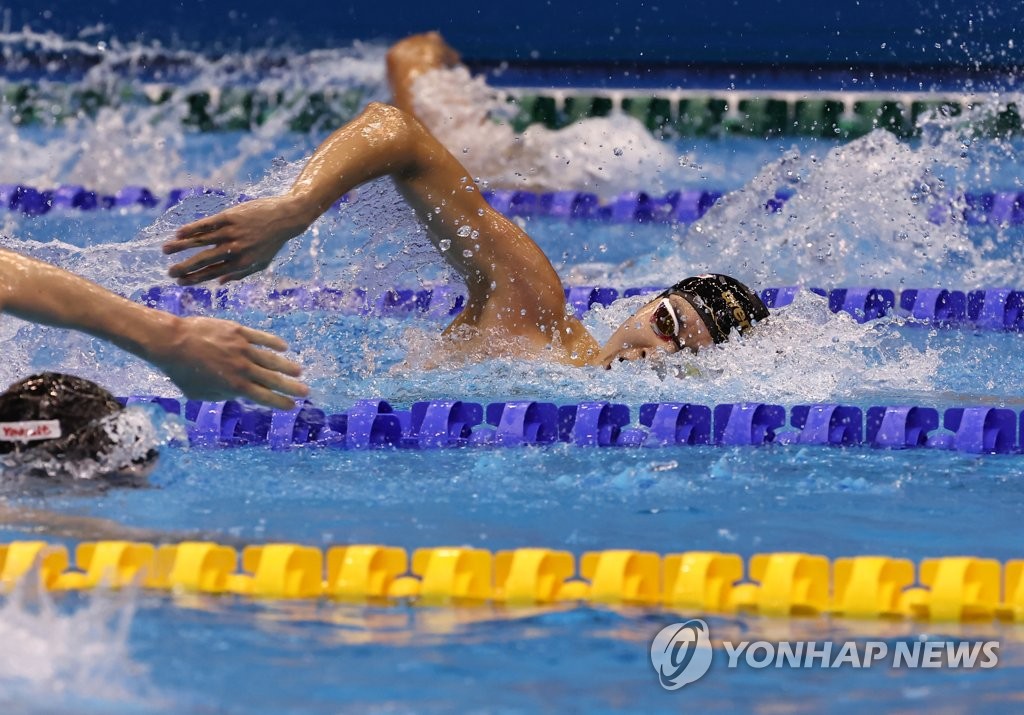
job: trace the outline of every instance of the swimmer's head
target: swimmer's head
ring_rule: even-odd
[[[629,360],[645,358],[658,352],[674,353],[685,349],[694,352],[702,348],[727,341],[733,328],[742,334],[755,323],[768,317],[769,311],[756,293],[739,281],[729,276],[718,274],[705,274],[684,279],[659,295],[632,315],[614,332],[600,353],[599,362],[607,367],[617,360]]]
[[[48,473],[46,465],[90,461],[103,466],[103,473],[136,475],[150,466],[156,458],[156,452],[152,450],[142,458],[133,459],[127,464],[110,464],[106,458],[116,447],[110,426],[111,420],[123,409],[113,395],[95,383],[78,377],[56,373],[41,373],[15,383],[0,395],[0,454],[15,453],[20,464],[31,462],[41,465],[37,472]]]

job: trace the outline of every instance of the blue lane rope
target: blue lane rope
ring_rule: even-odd
[[[641,404],[636,425],[628,405],[605,402],[586,402],[565,405],[536,401],[480,403],[450,399],[416,402],[407,410],[394,409],[387,400],[361,399],[343,413],[329,414],[306,401],[297,402],[293,411],[272,410],[236,401],[211,402],[187,401],[184,406],[173,398],[132,396],[118,399],[124,404],[157,404],[168,412],[184,417],[191,444],[207,448],[262,444],[279,451],[303,445],[358,450],[382,448],[413,449],[540,446],[564,443],[580,447],[652,448],[682,445],[761,446],[770,444],[852,446],[895,449],[926,448],[976,454],[1007,454],[1024,452],[1024,412],[992,407],[954,407],[940,413],[937,408],[907,405],[862,407],[830,403],[792,406],[788,411],[781,405],[758,403],[731,403],[712,406],[673,402]]]
[[[322,310],[354,315],[451,317],[461,311],[466,297],[460,288],[448,284],[420,289],[394,288],[374,296],[359,288],[346,290],[324,286],[300,286],[265,292],[247,285],[237,289],[167,286],[152,287],[142,293],[140,300],[147,305],[180,315],[232,309],[263,308],[273,311]],[[894,290],[869,287],[855,287],[826,289],[811,287],[805,289],[827,298],[830,311],[847,313],[860,323],[892,315],[902,316],[923,323],[947,327],[968,326],[976,329],[1024,331],[1024,291],[1007,288],[989,288],[965,292],[939,288]],[[579,318],[596,305],[606,307],[620,297],[620,290],[610,287],[572,286],[565,289],[566,300]],[[759,293],[766,305],[772,309],[791,304],[802,286],[768,287]],[[660,292],[664,286],[638,286],[622,290],[621,297]]]
[[[481,194],[501,213],[514,217],[546,217],[566,219],[597,220],[613,223],[689,223],[697,220],[724,195],[721,190],[672,190],[662,197],[639,191],[626,192],[603,204],[595,194],[572,191],[537,193],[522,191],[485,191]],[[42,189],[20,184],[0,184],[0,206],[30,216],[41,216],[54,209],[89,211],[105,209],[157,208],[169,209],[188,197],[206,195],[227,195],[223,190],[204,187],[175,188],[163,198],[142,186],[126,186],[113,194],[105,194],[77,185],[63,185],[53,189]],[[927,214],[930,221],[939,225],[955,218],[971,225],[1024,225],[1024,192],[969,192],[944,204],[938,204]],[[780,190],[763,205],[767,212],[780,212],[792,194]]]

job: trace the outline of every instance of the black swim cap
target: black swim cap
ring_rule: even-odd
[[[732,277],[720,274],[705,274],[694,277],[686,278],[665,291],[660,297],[676,294],[688,301],[706,325],[715,344],[725,342],[734,327],[742,334],[753,322],[764,320],[769,316],[769,312],[760,297],[744,284]]]
[[[121,411],[122,407],[111,393],[93,382],[75,376],[46,372],[26,378],[12,385],[0,395],[0,453],[23,452],[64,461],[97,460],[114,448],[114,441],[104,419]]]

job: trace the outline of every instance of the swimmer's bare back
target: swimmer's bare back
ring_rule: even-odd
[[[460,344],[460,350],[472,352],[489,347],[495,341],[523,346],[523,351],[549,355],[560,361],[580,365],[594,363],[600,347],[571,312],[567,313],[561,279],[543,252],[520,227],[489,206],[462,165],[413,116],[387,104],[372,103],[353,120],[333,133],[314,153],[288,194],[237,205],[213,216],[185,225],[164,247],[165,254],[203,248],[168,271],[184,286],[216,278],[225,283],[265,269],[287,241],[300,234],[343,194],[372,179],[388,175],[416,213],[438,251],[466,282],[468,297],[465,308],[445,332],[469,328],[478,336]]]
[[[35,535],[41,535],[85,541],[107,540],[134,541],[153,543],[175,543],[185,541],[207,540],[230,546],[243,546],[249,543],[235,537],[211,531],[162,531],[125,525],[109,519],[60,513],[47,510],[16,506],[0,503],[0,525]]]

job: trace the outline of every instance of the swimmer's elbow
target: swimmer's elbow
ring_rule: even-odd
[[[415,118],[408,112],[394,105],[378,101],[372,101],[364,108],[363,117],[378,131],[386,132],[388,137],[393,141],[412,136],[421,127]]]
[[[416,141],[419,134],[425,131],[415,117],[406,111],[394,105],[376,101],[368,103],[362,115],[368,124],[367,128],[379,133],[395,144],[403,141]],[[362,135],[367,136],[365,128]]]
[[[419,173],[430,160],[430,156],[439,146],[437,141],[412,114],[390,104],[375,101],[368,104],[362,115],[362,136],[372,144],[377,140],[388,147],[387,158],[391,169],[389,173],[409,176]]]

